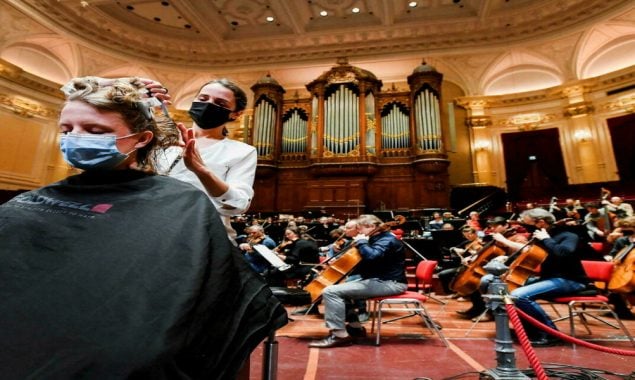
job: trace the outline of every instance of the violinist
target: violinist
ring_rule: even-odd
[[[275,241],[266,235],[262,226],[257,224],[245,228],[245,232],[247,235],[246,241],[240,244],[239,243],[239,248],[243,253],[244,258],[248,261],[252,268],[258,273],[263,273],[270,267],[270,263],[257,252],[253,248],[254,245],[261,244],[272,250],[276,247]]]
[[[346,299],[363,299],[401,294],[407,290],[407,282],[405,272],[405,255],[403,243],[396,238],[384,225],[380,219],[373,215],[361,215],[357,220],[357,234],[354,238],[356,247],[362,259],[355,270],[360,277],[359,281],[351,281],[330,285],[325,288],[322,295],[325,308],[325,323],[330,332],[327,337],[310,343],[309,347],[326,348],[348,346],[352,345],[355,338],[366,337],[366,331],[359,321],[354,318],[346,325]]]
[[[319,247],[320,255],[327,258],[333,257],[334,253],[334,247],[338,245],[338,248],[345,243],[346,238],[344,234],[344,228],[335,228],[329,232],[330,243],[326,245]]]
[[[305,239],[299,229],[294,227],[286,227],[284,234],[284,241],[277,247],[274,250],[279,258],[286,263],[293,266],[282,273],[276,269],[269,270],[265,275],[272,286],[284,286],[285,279],[300,279],[305,277],[311,270],[314,265],[319,263],[319,258],[318,247],[314,240]]]
[[[613,261],[617,254],[630,245],[635,243],[635,216],[631,216],[620,220],[616,223],[617,227],[614,232],[619,233],[620,237],[617,237],[611,250],[608,256],[604,257],[608,261]],[[631,311],[627,301],[625,298],[626,294],[611,292],[608,297],[609,299],[609,303],[613,305],[614,311],[620,319],[629,320],[635,319],[635,315]],[[631,255],[635,254],[635,251],[628,254]],[[612,316],[609,312],[606,316]]]
[[[554,215],[543,209],[536,208],[521,213],[521,220],[527,227],[529,231],[533,230],[532,237],[547,253],[547,258],[541,263],[540,277],[529,280],[527,285],[519,287],[510,293],[516,300],[516,306],[523,311],[553,329],[558,329],[554,323],[535,300],[543,298],[550,298],[575,293],[585,288],[588,281],[580,257],[576,252],[579,239],[577,235],[555,224],[556,220]],[[524,328],[533,346],[547,346],[559,344],[561,341],[523,321]]]

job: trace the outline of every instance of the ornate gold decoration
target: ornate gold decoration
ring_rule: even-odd
[[[0,106],[20,116],[29,118],[34,117],[39,117],[49,119],[54,119],[58,116],[58,111],[24,99],[0,94]]]
[[[487,116],[472,116],[474,117],[470,117],[466,118],[466,122],[467,126],[474,128],[483,128],[488,127],[492,125],[492,122],[491,117]]]
[[[594,105],[590,102],[578,102],[580,103],[575,103],[565,107],[564,114],[566,117],[570,117],[590,114],[590,113],[594,112]]]

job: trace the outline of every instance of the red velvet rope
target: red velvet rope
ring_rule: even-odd
[[[524,330],[516,309],[513,304],[510,303],[505,305],[508,314],[522,348],[528,360],[536,375],[537,379],[542,380],[547,380],[548,378]]]
[[[516,312],[524,319],[534,326],[548,333],[549,334],[565,341],[596,350],[613,354],[628,356],[635,356],[635,351],[608,347],[596,344],[570,336],[543,324],[521,310],[515,307],[511,304],[506,304],[507,311],[511,319],[512,313],[516,314]],[[515,329],[518,333],[518,327],[514,324]]]

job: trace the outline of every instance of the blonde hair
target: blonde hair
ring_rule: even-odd
[[[149,98],[142,96],[146,93],[144,84],[137,78],[119,78],[105,82],[101,78],[91,77],[82,77],[73,79],[62,88],[66,96],[66,101],[83,101],[99,110],[118,113],[133,133],[149,131],[153,133],[153,138],[148,144],[137,150],[136,159],[139,169],[156,173],[160,155],[162,155],[167,147],[177,145],[179,140],[179,132],[174,122],[163,116],[154,115]]]

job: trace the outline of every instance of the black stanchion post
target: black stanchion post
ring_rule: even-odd
[[[270,333],[267,339],[264,343],[264,345],[262,375],[262,380],[277,380],[277,371],[278,349],[278,343],[276,339],[276,333],[274,329]]]
[[[508,267],[498,260],[491,260],[484,268],[489,274],[493,275],[493,281],[488,285],[487,294],[483,295],[487,303],[487,307],[494,313],[496,329],[495,348],[497,364],[497,368],[487,370],[481,373],[480,379],[512,380],[530,379],[516,368],[515,350],[513,344],[509,327],[509,317],[506,310],[504,302],[504,297],[508,296],[508,289],[507,284],[500,279],[500,276],[507,271]]]

